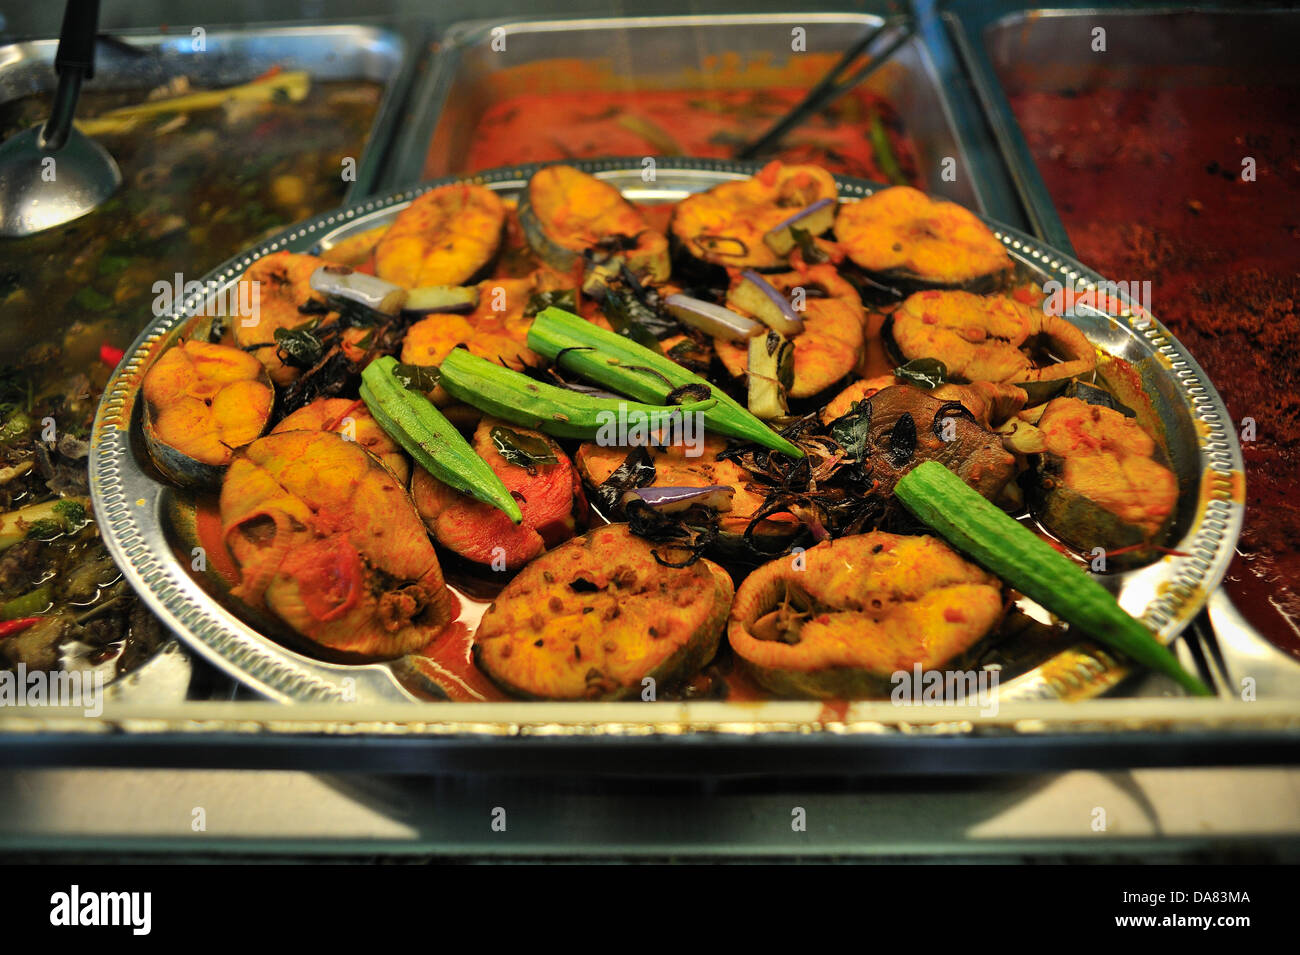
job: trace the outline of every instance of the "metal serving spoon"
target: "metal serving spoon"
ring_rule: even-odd
[[[92,77],[99,2],[95,0],[67,0],[54,67],[59,81],[50,118],[44,123],[14,135],[0,145],[0,236],[20,237],[52,228],[87,214],[111,195],[121,183],[121,174],[114,160],[101,145],[78,131],[72,124],[82,82]]]

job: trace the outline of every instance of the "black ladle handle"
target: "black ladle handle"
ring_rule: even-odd
[[[63,146],[72,127],[82,80],[93,77],[95,44],[99,6],[99,0],[67,0],[55,62],[55,70],[59,80],[52,111],[42,130],[41,147],[48,151],[55,151]]]

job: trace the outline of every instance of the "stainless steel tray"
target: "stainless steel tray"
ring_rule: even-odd
[[[796,82],[793,67],[800,54],[791,50],[791,29],[805,29],[807,53],[839,54],[884,19],[878,15],[852,13],[767,14],[469,21],[453,25],[439,39],[435,64],[412,90],[409,117],[395,141],[380,187],[393,189],[434,176],[463,175],[472,172],[463,165],[476,123],[484,110],[499,100],[528,90],[524,79],[510,74],[511,69],[545,60],[562,59],[553,80],[567,89],[587,89],[588,77],[597,73],[597,89],[749,88]],[[929,190],[982,212],[988,208],[945,88],[923,39],[914,35],[867,84],[893,101],[916,145]],[[939,166],[947,156],[955,160],[953,180],[941,179]],[[426,166],[431,149],[436,159]]]
[[[92,499],[108,547],[130,581],[160,617],[206,659],[274,699],[308,702],[339,701],[374,703],[414,699],[420,690],[403,662],[354,666],[320,662],[293,651],[255,629],[207,590],[174,554],[175,522],[184,511],[179,492],[158,482],[141,464],[138,394],[143,375],[162,352],[197,325],[205,299],[223,293],[255,259],[278,250],[308,251],[386,222],[433,183],[352,205],[292,228],[218,268],[205,279],[207,295],[192,297],[142,331],[108,384],[95,421],[90,466]],[[1242,516],[1241,458],[1234,434],[1224,430],[1225,409],[1195,362],[1158,322],[1144,315],[1113,319],[1095,313],[1075,320],[1103,350],[1134,363],[1152,399],[1183,489],[1177,521],[1179,552],[1146,567],[1109,578],[1126,610],[1144,616],[1161,639],[1169,641],[1186,625],[1220,581],[1232,553]],[[1000,686],[1000,702],[1083,698],[1107,690],[1126,674],[1123,665],[1090,643],[1082,643]],[[661,159],[655,183],[645,183],[639,157],[575,163],[622,189],[629,198],[643,202],[665,202],[753,172],[757,164]],[[627,705],[595,703],[557,704],[479,704],[432,702],[411,710],[412,718],[482,725],[482,706],[497,729],[501,714],[523,715],[540,705],[587,730],[610,723]],[[656,703],[665,726],[698,728],[820,712],[818,704]],[[1102,278],[1022,234],[993,225],[996,233],[1025,275],[1085,288]],[[494,170],[474,178],[508,197],[519,193],[535,166]],[[841,196],[849,199],[871,194],[874,184],[840,177]]]
[[[96,48],[95,76],[83,87],[88,90],[151,89],[181,74],[197,83],[224,86],[246,82],[275,65],[306,70],[319,79],[363,79],[381,83],[385,88],[346,198],[352,200],[371,193],[375,185],[417,60],[418,48],[395,30],[374,26],[350,25],[303,25],[204,30],[202,50],[197,50],[189,28],[178,28],[172,33],[124,31],[113,37],[146,54],[140,57],[101,41]],[[44,39],[0,45],[0,102],[54,89],[53,64],[58,40]]]

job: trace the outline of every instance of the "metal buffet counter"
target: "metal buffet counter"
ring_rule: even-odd
[[[1118,859],[1295,861],[1300,840],[1300,670],[1300,657],[1270,642],[1219,587],[1176,646],[1183,664],[1213,680],[1218,698],[1192,701],[1163,676],[1131,676],[1105,697],[1079,702],[1027,698],[984,713],[973,707],[907,712],[882,702],[765,704],[747,714],[724,704],[603,704],[598,719],[564,704],[273,703],[182,642],[162,636],[146,658],[109,684],[102,714],[49,707],[0,707],[0,851],[15,856],[235,857],[588,858]],[[374,112],[345,194],[313,208],[306,199],[254,224],[264,230],[437,177],[463,174],[476,122],[490,108],[543,82],[558,90],[775,85],[798,85],[810,76],[786,49],[793,28],[805,31],[807,49],[833,58],[898,5],[869,5],[873,12],[795,14],[757,3],[749,16],[705,4],[648,6],[630,18],[582,8],[526,17],[494,5],[392,3],[352,16],[345,3],[259,4],[241,27],[203,26],[203,51],[191,42],[205,12],[196,4],[168,4],[165,33],[146,4],[105,15],[100,31],[112,34],[96,80],[103,89],[155,88],[181,73],[196,82],[243,83],[272,67],[377,84]],[[917,32],[870,83],[896,105],[913,138],[927,188],[1068,253],[1075,250],[1011,105],[1015,71],[1068,86],[1088,64],[1062,55],[1061,24],[1103,22],[1122,56],[1128,27],[1158,38],[1171,11],[1183,27],[1200,14],[1164,10],[1136,19],[1083,7],[1047,16],[1013,3],[912,6]],[[51,40],[57,26],[25,10],[0,23],[0,105],[50,86]],[[1248,43],[1252,27],[1296,36],[1293,19],[1234,24]],[[789,839],[792,804],[827,822]],[[520,820],[500,839],[487,822],[498,805]],[[195,805],[214,823],[204,831],[190,826]],[[17,356],[21,344],[7,328],[0,345]],[[93,790],[94,818],[81,813],[81,799]],[[1110,825],[1094,825],[1097,806],[1107,807]]]

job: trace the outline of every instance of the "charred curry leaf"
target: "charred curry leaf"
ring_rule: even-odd
[[[576,295],[574,289],[553,289],[533,293],[530,297],[524,311],[524,318],[533,318],[541,311],[548,307],[554,306],[572,312],[577,312]]]
[[[917,431],[915,421],[910,412],[904,412],[898,419],[890,433],[888,450],[891,464],[895,469],[903,468],[911,459],[915,453],[917,442]]]
[[[678,363],[697,373],[707,372],[711,356],[710,349],[690,337],[686,337],[669,348],[666,355]]]
[[[329,355],[323,362],[312,367],[307,374],[302,375],[287,386],[277,404],[280,414],[287,415],[320,397],[337,397],[356,388],[356,368],[342,351],[338,350]]]
[[[535,474],[538,466],[555,463],[558,459],[545,440],[529,435],[525,435],[501,426],[495,426],[490,431],[490,436],[495,448],[508,463],[526,469],[530,474]]]
[[[299,305],[297,309],[300,314],[309,315],[324,315],[328,314],[330,310],[326,303],[318,299],[312,298]]]
[[[664,401],[664,405],[684,404],[708,399],[711,394],[710,389],[705,384],[687,384],[676,388],[669,392]]]
[[[647,486],[654,482],[656,475],[656,469],[648,450],[643,446],[633,447],[622,463],[607,479],[594,489],[594,495],[600,508],[606,517],[611,517],[617,512],[622,496],[626,491]]]
[[[917,358],[894,369],[894,376],[918,387],[930,390],[944,384],[946,380],[947,370],[946,365],[941,360],[932,358]]]
[[[338,312],[340,325],[344,327],[369,327],[387,324],[391,321],[392,317],[357,301],[343,296],[330,294],[325,296],[329,309]]]
[[[658,340],[681,332],[681,326],[673,319],[662,315],[638,298],[632,290],[619,286],[607,286],[601,304],[603,312],[616,332],[656,351],[661,351]]]
[[[279,357],[288,364],[303,368],[312,368],[323,359],[326,349],[325,343],[317,333],[319,320],[313,319],[301,325],[290,328],[278,328],[273,332]]]

